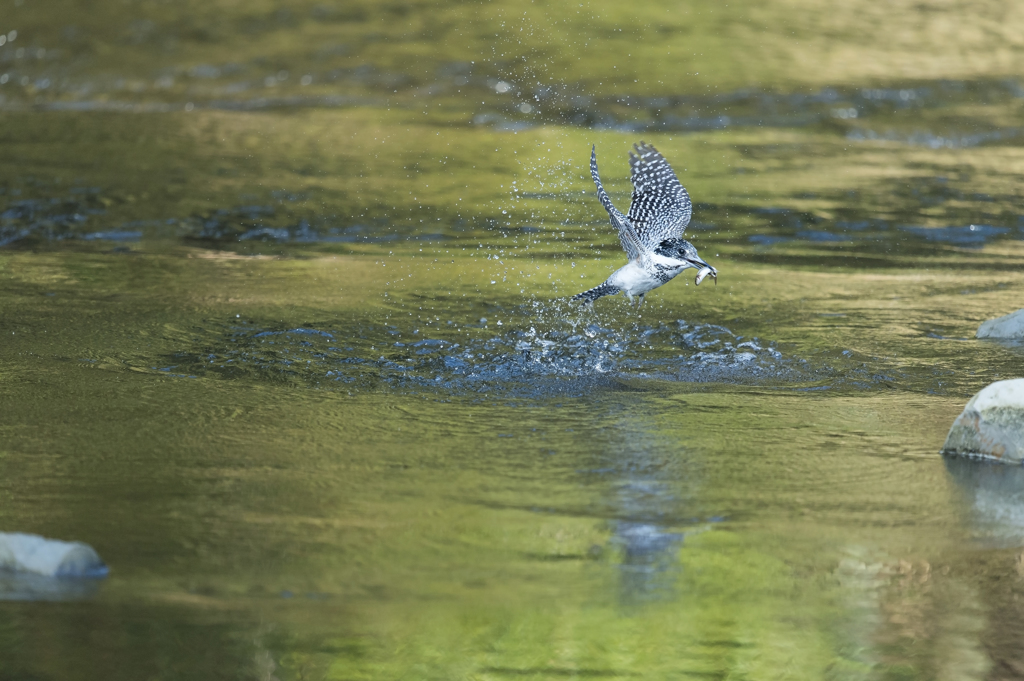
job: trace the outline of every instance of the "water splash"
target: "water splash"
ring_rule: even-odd
[[[452,393],[554,389],[562,392],[575,383],[645,379],[702,383],[772,384],[809,380],[813,374],[806,361],[784,356],[774,343],[738,335],[722,325],[692,323],[682,320],[651,325],[639,322],[601,323],[592,311],[565,312],[558,304],[524,306],[518,313],[542,311],[526,322],[487,320],[437,323],[428,332],[413,325],[367,323],[340,330],[326,325],[276,329],[259,323],[231,321],[198,340],[203,347],[185,349],[170,359],[182,373],[304,382],[325,387],[336,385],[351,389],[396,388],[429,388]]]

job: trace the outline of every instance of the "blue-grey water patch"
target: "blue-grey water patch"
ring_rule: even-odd
[[[907,225],[901,225],[900,229],[930,241],[944,242],[959,246],[980,247],[993,237],[1009,233],[1009,228],[986,225],[976,225],[972,224],[967,226],[926,227]]]

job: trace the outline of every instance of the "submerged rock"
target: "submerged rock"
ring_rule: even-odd
[[[975,538],[998,547],[1024,547],[1024,467],[1001,465],[997,463],[973,461],[958,457],[945,457],[944,462],[947,470],[961,492],[969,508],[969,529]]]
[[[983,322],[980,326],[976,334],[976,338],[1024,339],[1024,308],[1010,314]]]
[[[11,573],[30,573],[47,577],[103,577],[109,572],[107,567],[93,548],[81,542],[69,542],[47,539],[37,535],[18,533],[0,533],[0,571]]]
[[[1017,464],[1024,462],[1024,378],[994,382],[972,397],[952,426],[942,450],[944,454],[996,460],[1006,463]]]

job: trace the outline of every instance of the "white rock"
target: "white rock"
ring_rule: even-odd
[[[1013,379],[996,382],[987,386],[971,398],[952,426],[942,450],[944,454],[999,460],[1005,463],[1020,464],[1024,461],[1024,379]]]
[[[99,577],[107,575],[108,569],[93,548],[81,542],[68,542],[47,539],[37,535],[18,533],[0,533],[0,570],[11,572],[27,572],[49,577]]]
[[[1024,338],[1024,308],[1008,315],[983,322],[976,333],[976,338],[1002,338],[1006,339],[1015,338]]]

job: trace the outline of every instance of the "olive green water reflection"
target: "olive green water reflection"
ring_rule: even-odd
[[[4,658],[12,671],[59,678],[121,678],[276,674],[280,678],[423,678],[592,675],[606,676],[979,677],[999,658],[1014,662],[1015,647],[999,645],[1000,629],[1018,622],[1016,555],[1021,530],[1004,513],[978,519],[970,501],[978,482],[950,475],[935,452],[963,397],[923,394],[935,379],[905,378],[907,388],[820,392],[616,380],[593,383],[584,397],[563,397],[557,388],[531,396],[350,390],[326,380],[311,386],[299,371],[179,375],[173,364],[190,351],[221,352],[209,331],[242,316],[279,328],[335,329],[400,314],[379,304],[384,287],[372,257],[269,260],[195,257],[201,250],[145,255],[69,252],[4,255],[4,371],[3,521],[5,526],[86,540],[96,545],[115,570],[94,598],[86,602],[5,604]],[[858,352],[892,346],[916,355],[928,338],[902,340],[884,310],[861,310],[874,285],[846,275],[793,274],[786,287],[819,290],[796,303],[778,302],[778,316],[801,321],[781,335],[800,344],[824,346],[833,333],[800,307],[857,317],[883,335],[848,329],[843,340]],[[711,314],[700,304],[717,295],[717,313],[734,319],[774,273],[736,263],[719,289],[682,289],[644,315]],[[929,297],[962,283],[949,273],[911,298],[926,319]],[[400,284],[388,296],[408,303],[442,283],[429,279],[419,286]],[[1007,350],[961,341],[966,351],[1008,363]],[[331,292],[359,279],[369,303]],[[830,280],[864,288],[841,299],[828,291]]]
[[[1022,472],[942,460],[936,453],[963,402],[988,381],[1019,375],[1024,350],[972,339],[980,321],[1020,308],[1023,290],[1021,11],[1005,3],[699,3],[675,5],[460,3],[14,3],[0,14],[0,528],[92,543],[112,568],[109,579],[57,601],[0,600],[0,679],[536,679],[581,678],[1001,679],[1021,676]],[[615,298],[584,312],[563,298],[598,283],[624,259],[588,180],[589,146],[596,143],[607,187],[622,209],[629,200],[625,151],[642,137],[664,152],[697,203],[688,236],[721,273],[717,286],[682,277],[654,293],[639,314]]]

